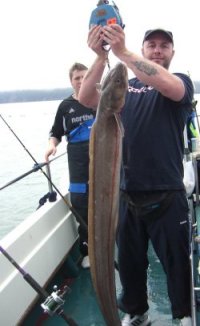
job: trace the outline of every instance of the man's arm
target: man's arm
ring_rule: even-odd
[[[64,105],[64,101],[62,101],[59,106],[57,110],[53,125],[50,131],[49,136],[49,143],[47,149],[45,153],[45,161],[48,162],[50,154],[51,155],[55,155],[57,151],[57,148],[56,148],[61,141],[63,134],[64,136],[63,121],[63,111],[62,109]]]
[[[100,95],[98,89],[97,84],[99,84],[105,68],[105,60],[100,57],[97,57],[96,59],[85,75],[83,80],[81,86],[78,97],[79,102],[87,107],[90,107],[96,110]]]
[[[110,25],[104,26],[104,32],[101,37],[108,43],[109,43],[114,54],[130,68],[140,81],[147,85],[149,85],[153,87],[165,96],[175,101],[180,101],[184,97],[185,91],[184,83],[182,81],[179,77],[172,74],[166,69],[160,65],[156,63],[146,59],[128,50],[125,45],[125,34],[123,29],[117,24]]]
[[[57,139],[58,138],[53,137],[49,138],[49,144],[47,149],[45,153],[45,161],[48,162],[49,160],[49,156],[52,155],[54,156],[56,154],[57,148],[56,149],[57,145],[61,142]]]
[[[92,108],[96,110],[99,99],[99,92],[97,88],[97,84],[99,84],[101,80],[107,62],[107,58],[108,54],[102,47],[102,41],[101,36],[102,26],[93,26],[90,30],[88,36],[88,42],[87,40],[88,45],[97,55],[96,59],[85,75],[81,85],[80,92],[79,90],[78,100],[84,105]]]
[[[179,101],[183,98],[185,93],[185,89],[183,81],[177,76],[171,73],[160,65],[139,56],[129,51],[126,51],[119,55],[119,59],[126,63],[128,67],[132,70],[139,80],[143,82],[144,84],[149,85],[153,87],[157,90],[164,96],[174,101]]]

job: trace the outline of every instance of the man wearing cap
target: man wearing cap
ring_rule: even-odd
[[[171,302],[172,315],[174,319],[179,319],[182,326],[191,326],[190,284],[189,242],[188,205],[183,180],[183,131],[188,117],[192,110],[193,86],[189,77],[181,73],[172,74],[168,70],[174,54],[174,42],[172,32],[162,29],[148,30],[145,34],[142,45],[142,57],[126,48],[124,30],[117,24],[107,26],[95,26],[90,29],[88,37],[88,44],[97,54],[96,60],[85,76],[79,94],[79,99],[84,105],[96,108],[100,97],[95,85],[100,82],[105,66],[107,54],[102,47],[102,40],[108,43],[114,55],[126,64],[136,77],[129,80],[129,85],[125,104],[121,112],[121,116],[125,131],[123,142],[123,153],[120,208],[118,234],[117,238],[119,257],[119,272],[123,290],[119,302],[119,308],[126,313],[121,325],[148,326],[151,322],[148,313],[147,277],[148,261],[147,251],[149,239],[164,269],[167,279],[168,294]]]

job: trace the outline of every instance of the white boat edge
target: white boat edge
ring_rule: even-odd
[[[26,273],[30,275],[43,287],[51,277],[59,266],[63,261],[78,238],[77,227],[77,223],[69,208],[62,198],[59,196],[56,202],[46,204],[29,216],[20,224],[0,241],[0,244]],[[15,325],[22,320],[24,316],[31,306],[38,295],[34,289],[27,283],[23,276],[0,251],[0,311],[1,309],[0,318],[1,325],[11,326]],[[69,200],[68,194],[66,199]]]

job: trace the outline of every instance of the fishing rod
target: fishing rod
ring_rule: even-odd
[[[40,169],[39,166],[42,168],[43,167],[47,165],[52,162],[53,161],[66,154],[67,153],[63,153],[61,154],[55,158],[51,159],[49,162],[49,163],[45,162],[43,163],[35,164],[33,168],[25,173],[10,181],[4,185],[0,187],[0,190],[2,190],[7,187],[22,179],[30,174],[34,172],[36,172]]]
[[[26,281],[39,295],[44,301],[41,305],[44,311],[44,313],[46,313],[52,317],[55,313],[60,316],[66,321],[68,325],[73,326],[78,326],[78,325],[72,318],[65,314],[63,309],[62,307],[64,304],[64,296],[68,291],[69,289],[66,285],[63,290],[57,290],[57,286],[54,286],[54,290],[49,296],[49,293],[39,285],[39,283],[16,262],[1,245],[0,247],[0,251],[12,264],[23,276],[23,277]]]
[[[0,190],[2,190],[7,187],[22,179],[30,174],[34,172],[36,172],[40,169],[38,168],[40,167],[36,166],[35,167],[25,173],[10,181],[4,185],[0,187]],[[45,163],[41,164],[43,163],[39,164],[41,168],[42,167],[46,164]]]
[[[87,232],[87,225],[83,219],[80,215],[73,207],[69,201],[63,196],[59,190],[55,185],[47,174],[48,173],[45,173],[40,165],[33,156],[30,152],[25,146],[24,144],[11,127],[1,114],[0,115],[1,119],[2,119],[9,129],[19,142],[22,146],[24,149],[32,159],[45,176],[54,188],[64,201],[65,203],[74,215],[78,221]]]
[[[196,115],[197,120],[198,130],[200,133],[200,127],[199,120],[198,116],[199,117],[197,112],[197,108],[196,108],[198,101],[194,99],[196,98],[194,97],[193,96],[192,103],[192,108]],[[195,89],[195,85],[191,77],[191,75],[189,71],[188,70],[188,75],[191,79],[193,84],[194,91]]]
[[[198,127],[199,133],[200,131],[199,116],[197,112],[197,108],[196,108],[198,101],[197,100],[193,100],[192,106],[194,111],[195,111],[196,116],[197,120]]]

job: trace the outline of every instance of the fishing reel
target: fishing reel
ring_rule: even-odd
[[[89,23],[89,28],[91,28],[93,24],[94,25],[103,25],[101,26],[113,24],[119,24],[123,29],[125,26],[122,21],[121,14],[120,16],[119,10],[115,3],[112,0],[113,4],[114,5],[110,5],[108,0],[99,0],[98,5],[97,3],[97,8],[92,11]]]
[[[53,288],[54,291],[51,293],[41,305],[42,309],[43,307],[44,313],[50,314],[48,315],[52,316],[59,311],[58,310],[64,305],[64,300],[63,298],[65,294],[70,292],[70,288],[67,286],[64,287],[63,290],[58,290],[56,284]]]

